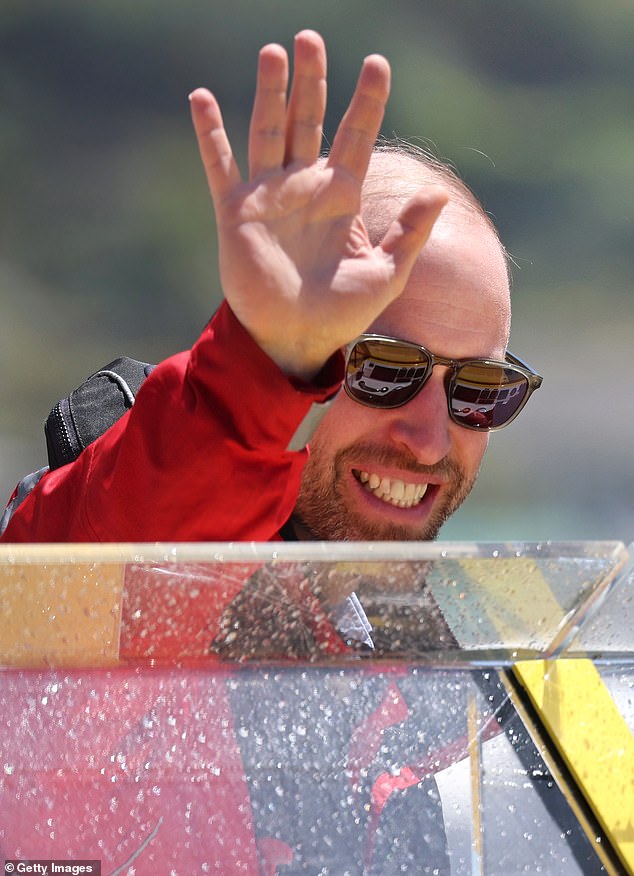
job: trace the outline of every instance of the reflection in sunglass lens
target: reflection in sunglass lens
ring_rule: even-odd
[[[521,406],[528,391],[528,382],[526,377],[514,368],[475,363],[470,363],[460,367],[451,380],[450,391],[450,402],[452,418],[458,423],[471,428],[491,429],[503,425],[510,420]]]
[[[430,359],[422,351],[402,345],[383,343],[379,341],[358,342],[353,349],[349,359],[346,380],[348,392],[359,402],[376,407],[397,407],[411,399],[428,377],[430,366]]]

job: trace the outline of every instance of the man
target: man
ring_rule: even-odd
[[[3,541],[205,541],[299,539],[430,539],[466,497],[477,475],[490,429],[511,420],[540,381],[526,367],[504,361],[509,328],[509,285],[505,253],[490,222],[469,191],[448,170],[405,150],[374,150],[389,89],[389,68],[383,57],[368,57],[327,159],[319,159],[325,103],[326,50],[319,35],[305,30],[295,40],[295,74],[287,104],[288,59],[281,46],[267,45],[260,55],[249,147],[249,180],[239,174],[214,96],[200,88],[190,96],[194,125],[216,213],[224,303],[191,350],[159,364],[145,381],[132,408],[72,463],[44,474],[25,497],[16,494]],[[109,872],[121,872],[133,862],[137,872],[207,872],[270,873],[282,872],[449,873],[449,864],[434,774],[460,735],[447,718],[445,680],[417,704],[417,682],[401,669],[347,680],[335,669],[315,693],[312,675],[287,676],[263,699],[260,678],[192,674],[185,681],[150,673],[125,682],[126,699],[117,680],[100,675],[73,688],[73,737],[92,739],[89,764],[96,767],[72,811],[53,765],[29,811],[18,774],[4,779],[5,850],[37,848],[48,857],[72,846],[101,857]],[[296,570],[171,565],[159,570],[132,564],[125,570],[120,659],[191,659],[210,654],[229,660],[339,655],[376,646],[362,608],[340,576]],[[396,618],[402,644],[428,635],[430,647],[443,647],[453,635],[418,581],[420,618]],[[21,685],[6,713],[26,717],[7,733],[31,732],[27,709],[39,696]],[[53,754],[67,748],[65,725],[55,718],[35,734]],[[87,692],[113,712],[106,737],[90,720]],[[39,799],[55,817],[55,837],[41,842]],[[165,781],[143,795],[146,772],[154,762]],[[351,634],[350,611],[361,620],[361,637]],[[184,767],[165,774],[181,748]],[[312,754],[326,771],[320,778],[310,766]],[[126,766],[110,780],[110,763]],[[83,761],[68,767],[84,776]]]
[[[216,101],[208,91],[199,88],[190,97],[193,120],[217,218],[223,305],[190,353],[168,359],[147,380],[132,411],[69,465],[45,475],[19,506],[15,496],[4,541],[161,541],[268,540],[283,537],[330,539],[431,539],[471,490],[487,443],[488,426],[501,425],[519,410],[540,380],[519,365],[503,364],[509,329],[509,285],[505,253],[489,220],[468,190],[446,169],[403,152],[373,151],[389,90],[389,66],[381,56],[368,57],[327,159],[319,159],[325,103],[326,52],[322,39],[310,30],[296,36],[294,81],[287,103],[288,59],[282,47],[270,44],[261,50],[249,141],[249,180],[241,179]],[[348,369],[345,393],[340,391],[344,348],[366,331],[414,343],[409,347],[393,343],[396,366],[385,344],[356,345]],[[379,366],[383,378],[367,383],[362,370]],[[333,403],[311,439],[310,430],[328,402]],[[505,399],[519,390],[518,403]],[[455,360],[477,360],[461,366]]]

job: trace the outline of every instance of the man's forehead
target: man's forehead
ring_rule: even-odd
[[[502,356],[508,343],[509,313],[502,300],[490,296],[484,301],[474,296],[457,295],[454,299],[445,294],[433,295],[426,288],[423,295],[417,295],[418,289],[414,289],[412,295],[408,289],[386,309],[374,322],[370,330],[393,337],[397,337],[423,344],[437,354],[452,358],[458,358]]]
[[[480,208],[464,201],[459,194],[449,189],[450,199],[437,221],[430,237],[415,264],[402,294],[375,323],[375,330],[402,336],[432,346],[437,354],[458,357],[474,355],[500,355],[506,347],[510,322],[509,279],[506,254],[491,223]],[[393,186],[377,178],[367,202],[364,218],[375,246],[399,212],[400,205],[433,178],[410,168],[413,160],[405,156],[404,161],[410,173],[399,177],[392,177],[394,169],[402,165],[392,156],[380,156],[374,167],[374,174],[379,166],[389,168]],[[387,192],[383,202],[380,196],[381,189]]]

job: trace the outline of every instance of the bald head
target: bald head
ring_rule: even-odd
[[[372,210],[376,209],[387,218],[390,214],[385,208],[386,203],[399,204],[413,196],[425,184],[441,185],[449,192],[451,205],[471,214],[489,226],[493,234],[499,239],[496,227],[476,196],[450,165],[442,162],[424,150],[406,142],[396,140],[382,142],[375,147],[363,187],[363,206]],[[500,241],[500,248],[504,252],[504,248]]]
[[[506,346],[510,330],[510,287],[511,281],[508,257],[494,224],[477,198],[451,167],[439,161],[423,150],[402,142],[380,144],[374,150],[363,187],[361,211],[370,239],[377,246],[404,204],[426,185],[441,185],[449,193],[449,200],[419,258],[414,274],[426,263],[432,262],[442,242],[445,252],[447,239],[477,239],[477,246],[472,247],[468,259],[456,246],[454,271],[458,282],[476,272],[483,282],[477,284],[482,306],[496,312],[496,320],[501,328],[502,346]]]

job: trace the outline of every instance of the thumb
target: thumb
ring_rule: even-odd
[[[380,245],[385,255],[391,258],[394,268],[394,279],[399,289],[404,286],[419,254],[427,241],[440,214],[449,199],[448,191],[440,186],[433,185],[424,187],[406,203],[398,216],[389,227]]]

